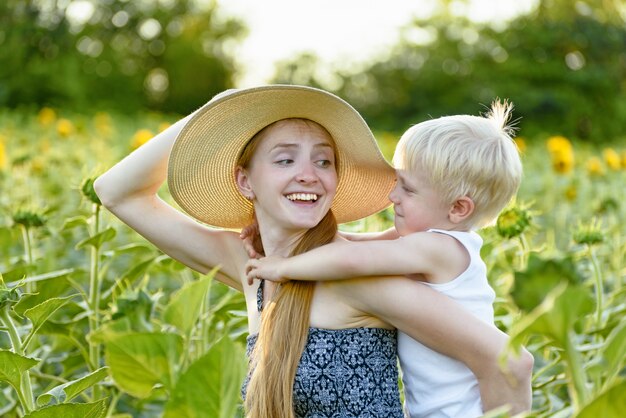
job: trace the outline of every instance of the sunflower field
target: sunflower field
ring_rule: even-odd
[[[245,304],[242,296],[212,279],[216,272],[203,276],[168,258],[102,208],[92,186],[95,177],[177,119],[156,113],[137,117],[121,114],[65,114],[59,109],[44,108],[30,111],[0,110],[0,417],[241,417],[240,385],[246,372],[245,339],[247,333]],[[485,241],[483,256],[488,266],[489,279],[498,296],[495,308],[497,325],[511,336],[511,351],[524,344],[534,354],[533,409],[526,417],[622,417],[626,408],[626,147],[583,144],[557,134],[515,139],[523,157],[525,176],[516,201],[502,213],[495,225],[480,231]],[[373,231],[391,226],[390,210],[341,227],[351,231]],[[398,136],[380,132],[380,146],[389,158]],[[509,416],[505,408],[488,416]]]

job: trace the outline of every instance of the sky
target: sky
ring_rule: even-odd
[[[397,39],[399,29],[414,17],[425,18],[432,14],[438,4],[438,0],[218,0],[219,9],[226,15],[239,17],[246,22],[249,32],[247,38],[234,50],[242,77],[237,83],[240,88],[266,83],[272,75],[274,63],[295,56],[298,52],[311,51],[320,57],[321,61],[340,66],[346,66],[365,61],[370,57],[381,56]],[[497,24],[529,10],[536,4],[536,0],[471,0],[453,3],[455,12],[469,16],[472,20]]]

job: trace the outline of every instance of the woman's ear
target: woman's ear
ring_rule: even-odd
[[[235,174],[237,186],[239,190],[242,194],[245,197],[249,200],[253,200],[255,196],[249,181],[248,175],[246,170],[239,166],[236,169]]]
[[[448,214],[450,221],[457,224],[462,223],[473,213],[474,209],[474,203],[472,199],[467,196],[464,196],[454,201],[450,209]]]

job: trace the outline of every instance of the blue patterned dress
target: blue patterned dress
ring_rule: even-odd
[[[397,362],[396,358],[397,348],[396,331],[382,328],[364,328],[332,329],[309,328],[309,335],[297,369],[294,384],[294,407],[296,417],[317,418],[327,417],[340,418],[354,417],[381,418],[403,418],[403,413],[399,395]],[[257,339],[257,333],[247,338],[247,355],[251,354]],[[241,390],[244,397],[248,381],[247,377]]]

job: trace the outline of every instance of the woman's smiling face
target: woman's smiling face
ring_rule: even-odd
[[[276,122],[264,131],[247,168],[239,171],[238,180],[242,190],[247,187],[254,204],[258,224],[271,228],[282,228],[286,230],[309,229],[317,225],[330,209],[337,187],[337,176],[334,144],[328,132],[316,123],[310,121],[289,119]]]

